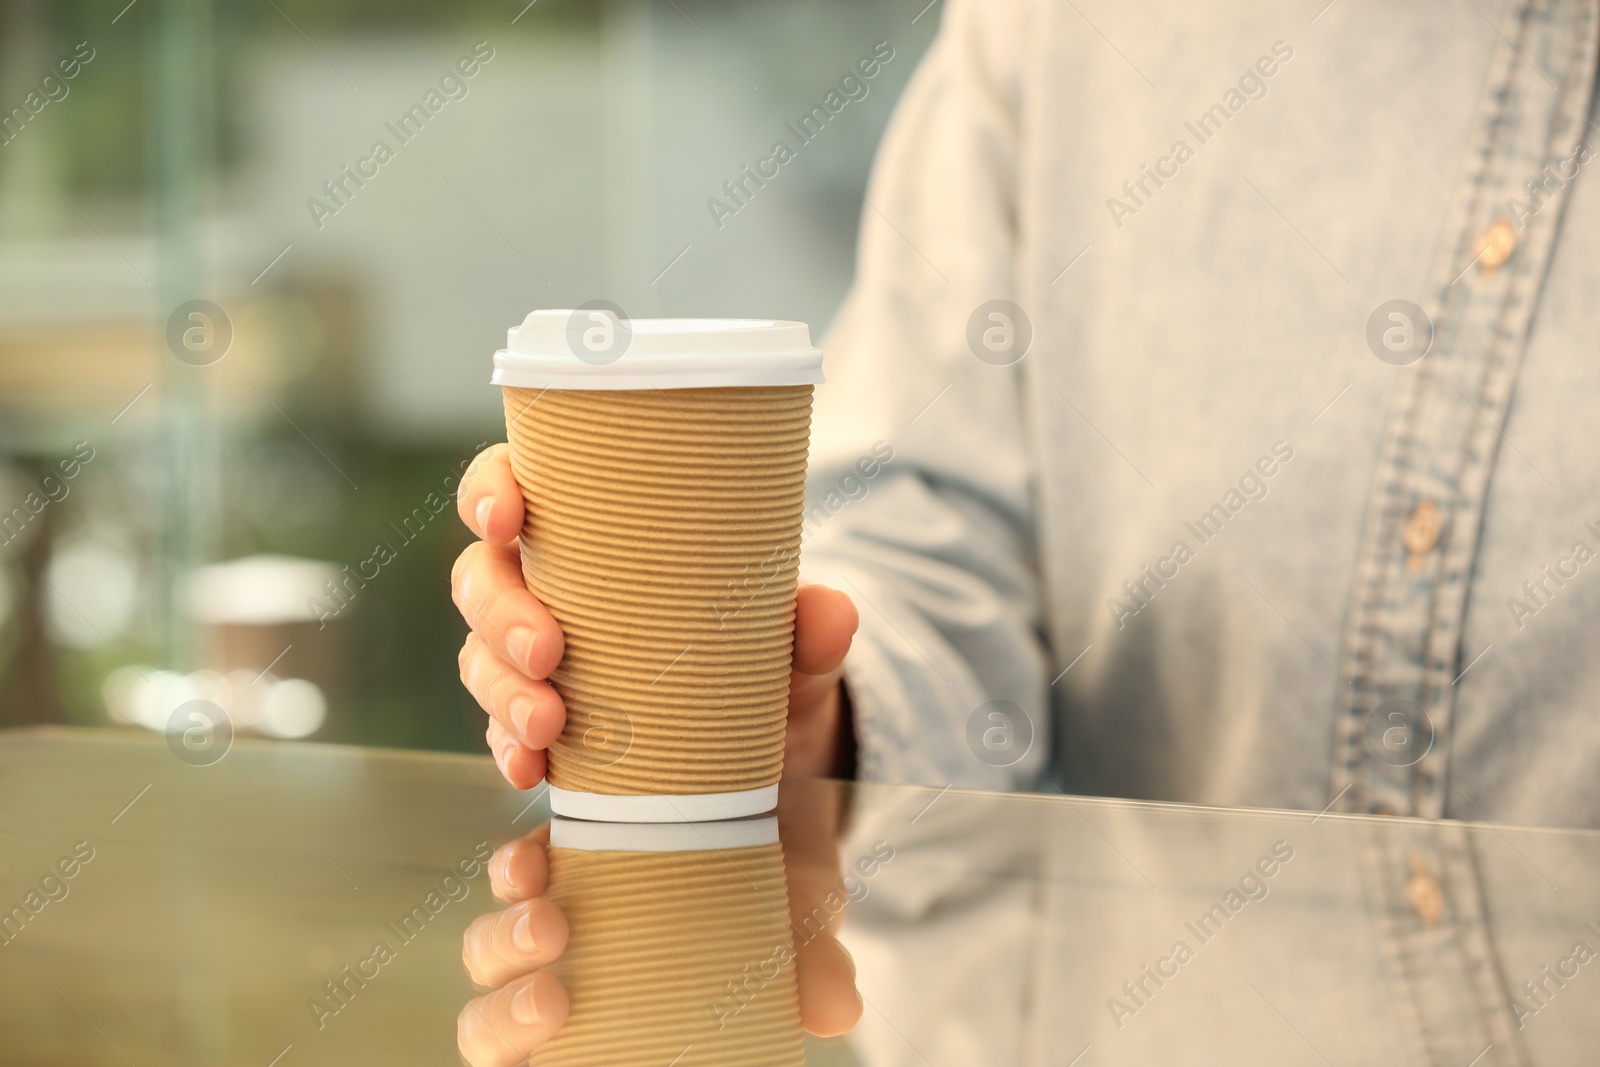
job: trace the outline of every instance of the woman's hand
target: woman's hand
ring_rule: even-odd
[[[567,717],[564,702],[547,679],[561,660],[565,641],[556,621],[522,581],[518,540],[524,517],[524,499],[512,473],[507,444],[496,444],[479,455],[464,475],[458,494],[458,512],[463,522],[481,539],[461,553],[452,571],[453,600],[471,629],[458,657],[462,682],[490,716],[486,738],[502,774],[517,788],[529,789],[545,777],[547,748],[560,733]],[[843,661],[859,621],[856,610],[847,595],[822,586],[804,586],[797,594],[793,669],[785,768],[792,774],[823,775],[839,772],[845,737],[840,686]]]

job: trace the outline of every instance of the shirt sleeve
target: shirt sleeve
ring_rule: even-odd
[[[858,773],[864,779],[977,788],[1026,788],[1036,782],[1049,754],[1048,684],[1032,533],[1032,471],[1017,364],[982,347],[982,331],[1025,324],[987,316],[992,300],[1016,301],[1017,183],[1021,99],[1016,50],[1025,46],[1027,28],[1011,4],[950,1],[942,28],[896,108],[863,199],[856,282],[824,346],[829,383],[818,390],[802,566],[803,580],[837,587],[854,598],[863,622],[845,666],[857,731]]]

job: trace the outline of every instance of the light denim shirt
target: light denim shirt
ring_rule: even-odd
[[[1273,3],[1085,5],[952,0],[940,35],[900,102],[865,194],[857,283],[826,344],[828,384],[819,391],[803,573],[855,595],[864,624],[847,666],[864,778],[991,787],[1034,784],[1048,763],[1068,791],[1212,804],[1385,812],[1551,825],[1600,826],[1600,492],[1600,300],[1600,190],[1586,168],[1597,29],[1594,1],[1482,4]]]
[[[829,384],[819,389],[803,575],[854,595],[863,621],[846,669],[862,778],[985,788],[1032,787],[1204,804],[1386,813],[1524,824],[1600,827],[1600,493],[1600,253],[1600,191],[1589,171],[1597,0],[1369,2],[1078,3],[948,0],[941,34],[901,100],[864,197],[857,283],[826,345]],[[1384,921],[1385,964],[1418,1062],[1527,1063],[1477,871],[1531,857],[1468,855],[1422,832],[1408,855],[1369,849],[1364,877]]]
[[[890,845],[894,858],[871,878],[854,878],[841,936],[853,957],[866,1010],[851,1043],[868,1067],[1070,1067],[1144,1067],[1154,1064],[1487,1067],[1592,1065],[1600,1034],[1592,987],[1600,927],[1600,838],[1593,831],[1559,832],[1313,813],[1234,812],[1100,800],[1040,803],[992,794],[879,789],[859,786],[841,867],[848,873]],[[1432,925],[1421,925],[1410,905],[1373,891],[1372,866],[1421,854],[1435,864],[1440,915]],[[1448,948],[1429,959],[1416,950],[1429,941]]]

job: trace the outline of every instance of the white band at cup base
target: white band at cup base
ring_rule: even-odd
[[[552,847],[584,851],[659,852],[717,851],[774,844],[779,841],[777,817],[769,816],[722,821],[642,824],[576,820],[556,815],[550,822],[550,843]]]
[[[551,785],[548,793],[553,814],[571,818],[607,822],[640,823],[673,823],[715,821],[768,813],[776,809],[779,786],[773,785],[749,790],[714,794],[680,795],[618,795],[571,791]]]

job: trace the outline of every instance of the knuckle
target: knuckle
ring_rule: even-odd
[[[500,671],[488,682],[483,695],[490,711],[498,710],[503,711],[509,706],[503,697],[506,685],[515,681],[508,672]]]
[[[452,567],[451,576],[452,587],[458,587],[463,577],[463,573],[476,557],[480,549],[481,542],[473,542],[459,553]]]
[[[482,681],[482,656],[474,655],[469,657],[463,669],[462,676],[463,684],[472,695],[482,704],[484,700]]]
[[[485,1067],[488,1061],[482,1056],[480,1036],[482,1026],[479,1018],[482,1008],[481,998],[469,1002],[458,1017],[458,1049],[464,1061],[471,1067]]]
[[[487,618],[496,613],[499,606],[507,591],[502,583],[491,581],[486,583],[474,606],[476,611],[480,617]]]
[[[472,980],[472,984],[484,987],[490,983],[490,976],[483,957],[483,931],[474,926],[462,940],[461,951],[461,963],[467,967],[467,976]]]
[[[503,444],[494,444],[476,455],[469,465],[463,477],[463,486],[480,475],[485,465],[493,461],[493,459],[504,446]]]
[[[517,918],[521,913],[519,904],[515,904],[497,913],[491,936],[494,950],[503,959],[516,959],[520,954],[516,948],[512,934],[512,929]]]

